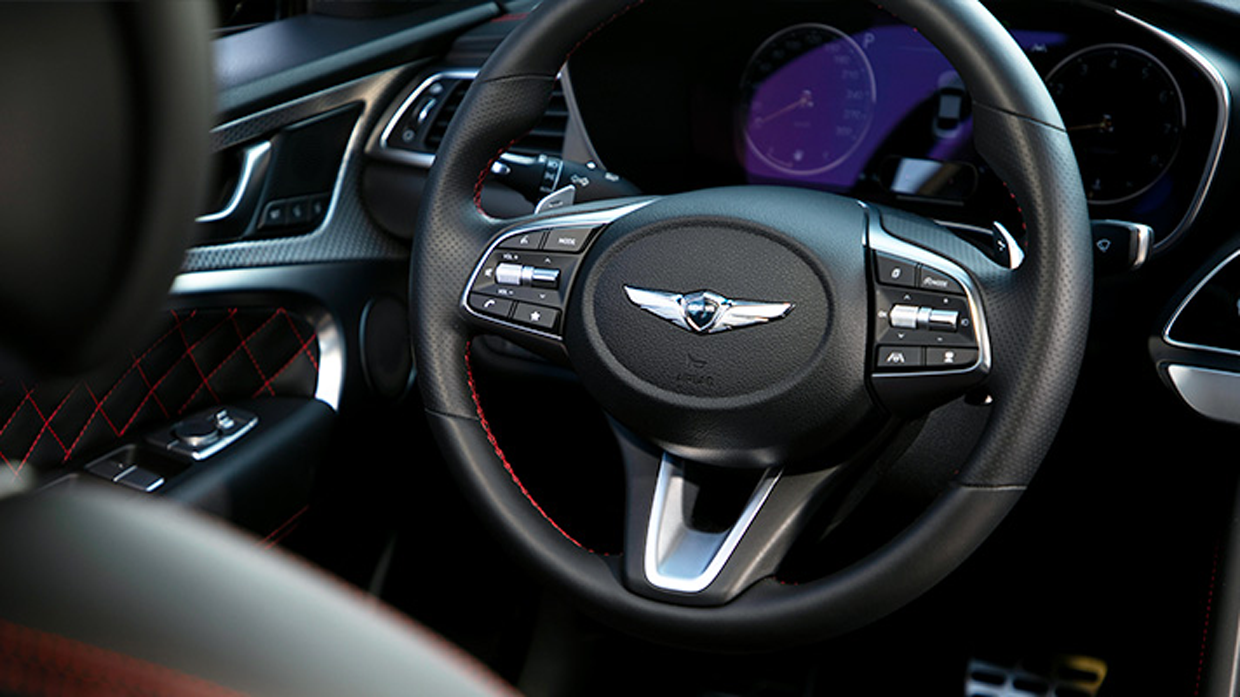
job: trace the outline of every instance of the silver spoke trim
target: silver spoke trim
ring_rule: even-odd
[[[686,593],[698,593],[706,589],[718,577],[768,498],[782,474],[782,469],[777,468],[766,471],[736,522],[726,531],[713,533],[692,529],[685,517],[685,481],[683,468],[679,460],[665,453],[661,462],[646,533],[644,556],[644,570],[647,581],[653,586],[662,590]]]

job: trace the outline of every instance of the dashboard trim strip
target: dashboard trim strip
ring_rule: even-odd
[[[1193,288],[1179,305],[1166,325],[1162,333],[1162,339],[1168,345],[1179,348],[1232,356],[1240,356],[1240,351],[1179,341],[1171,338],[1171,331],[1183,312],[1207,284],[1228,265],[1240,258],[1240,249],[1237,249],[1218,264],[1199,282]]]

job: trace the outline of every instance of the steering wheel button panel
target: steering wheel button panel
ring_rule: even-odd
[[[919,265],[917,287],[923,290],[956,294],[965,294],[959,282],[942,272],[924,265]]]
[[[469,297],[469,307],[481,313],[492,316],[502,318],[508,318],[511,314],[512,310],[515,305],[514,301],[505,298],[488,296],[478,293],[471,293]]]
[[[948,368],[972,364],[977,360],[978,354],[977,349],[957,348],[932,348],[925,349],[925,363],[927,367],[935,368],[939,367]]]
[[[570,229],[555,230],[548,232],[542,249],[549,251],[577,253],[583,250],[593,230],[586,228]]]
[[[875,259],[877,280],[880,284],[911,288],[917,286],[917,265],[911,262],[880,253],[875,253]]]
[[[500,243],[499,248],[513,250],[536,250],[541,247],[546,233],[541,231],[535,231],[516,235],[507,238]]]
[[[923,367],[925,363],[925,348],[910,346],[878,346],[876,361],[877,366],[890,370],[904,370]]]
[[[583,252],[595,233],[616,219],[652,203],[652,199],[603,210],[547,217],[534,222],[519,224],[502,233],[487,249],[474,271],[462,297],[462,307],[467,313],[496,327],[502,326],[528,334],[559,340],[556,333]]]
[[[872,383],[881,402],[894,412],[910,415],[921,413],[965,392],[981,382],[990,369],[988,337],[978,296],[967,273],[950,259],[890,235],[879,225],[871,222],[868,240],[873,251],[874,302]],[[916,289],[891,283],[895,268],[916,270]]]
[[[554,330],[558,323],[560,312],[559,310],[538,305],[523,303],[518,303],[512,318],[523,324],[547,330]]]

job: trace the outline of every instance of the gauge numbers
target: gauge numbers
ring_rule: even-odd
[[[1060,111],[1075,151],[1088,199],[1091,204],[1117,203],[1131,199],[1149,190],[1165,173],[1178,152],[1185,123],[1185,106],[1178,84],[1165,66],[1151,54],[1131,46],[1112,44],[1091,47],[1071,55],[1052,70],[1047,80],[1048,88]]]
[[[766,40],[753,55],[742,75],[740,100],[743,136],[747,153],[769,168],[786,175],[805,177],[823,173],[837,167],[856,151],[867,134],[875,116],[876,86],[873,68],[861,47],[851,38],[836,28],[820,24],[802,24],[782,30]]]

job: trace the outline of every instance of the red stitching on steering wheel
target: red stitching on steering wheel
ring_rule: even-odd
[[[496,455],[499,459],[517,487],[539,514],[558,532],[574,545],[588,552],[594,553],[594,550],[587,548],[575,539],[556,523],[535,500],[520,479],[507,459],[495,437],[484,414],[476,388],[472,370],[471,357],[471,352],[472,341],[467,341],[464,354],[467,373],[467,381],[476,410],[479,422]]]

